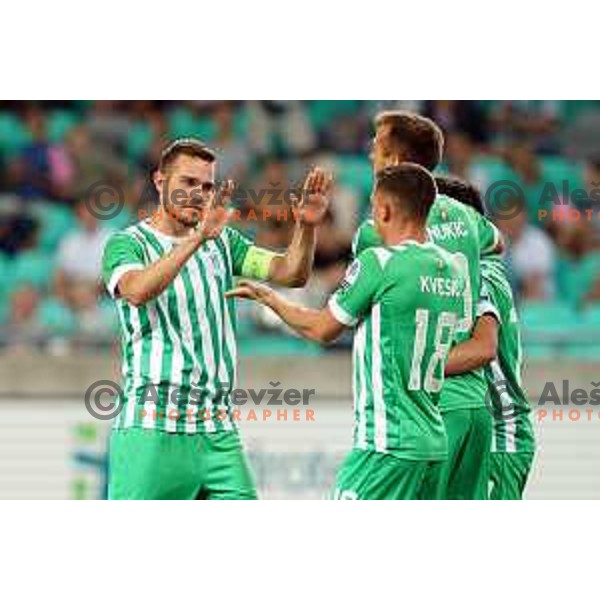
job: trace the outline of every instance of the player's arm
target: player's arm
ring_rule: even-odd
[[[498,324],[496,318],[491,315],[487,314],[477,318],[471,338],[453,347],[450,351],[445,368],[445,374],[448,376],[456,375],[475,370],[489,363],[496,357],[497,351],[497,330]]]
[[[157,297],[171,284],[190,257],[196,252],[203,240],[202,236],[194,235],[175,247],[172,251],[155,262],[139,270],[133,269],[122,274],[115,286],[115,295],[119,296],[135,306],[140,306]]]
[[[270,308],[292,329],[301,336],[310,340],[325,343],[335,340],[342,332],[345,326],[333,317],[328,307],[320,309],[312,309],[290,301],[269,287],[265,285],[249,281],[243,281],[234,289],[226,292],[226,297],[235,297],[251,299]]]
[[[226,293],[226,295],[254,300],[269,307],[291,328],[301,336],[311,340],[326,343],[334,340],[343,332],[344,328],[353,326],[370,306],[379,281],[380,269],[372,257],[363,255],[350,266],[343,281],[338,289],[331,297],[327,306],[321,309],[312,309],[291,302],[267,286],[251,282],[241,282],[237,288]]]
[[[477,307],[477,318],[470,338],[465,341],[454,346],[450,351],[445,368],[445,374],[449,376],[456,375],[477,369],[494,360],[497,354],[498,340],[498,326],[500,322],[500,314],[493,301],[493,297],[486,283],[482,281],[479,301]]]
[[[505,244],[502,235],[496,226],[486,217],[476,212],[477,216],[477,224],[480,242],[481,254],[483,256],[503,253],[505,249]]]
[[[224,214],[214,210],[208,210],[206,218],[201,225],[170,252],[153,263],[145,264],[142,251],[137,242],[129,235],[117,234],[107,242],[103,257],[103,278],[110,294],[124,299],[134,306],[140,306],[157,297],[171,284],[185,264],[204,241],[218,236],[224,224]]]
[[[289,246],[285,253],[279,253],[255,245],[247,238],[235,230],[229,229],[229,240],[233,262],[233,273],[248,278],[269,281],[278,285],[288,287],[299,287],[304,285],[308,279],[312,270],[316,241],[316,228],[326,214],[329,204],[329,194],[332,183],[331,175],[316,167],[308,176],[303,187],[303,197],[295,209],[296,221],[293,236]]]
[[[297,287],[305,285],[311,273],[316,245],[316,227],[325,215],[329,205],[329,193],[331,189],[332,181],[331,175],[318,168],[314,168],[308,175],[303,188],[303,196],[298,205],[296,211],[297,218],[292,239],[286,253],[274,255],[270,263],[267,280],[278,285],[289,287]]]

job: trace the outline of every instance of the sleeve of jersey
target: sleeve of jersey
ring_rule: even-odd
[[[482,278],[481,285],[480,295],[477,307],[477,312],[476,316],[479,317],[490,314],[495,317],[499,324],[501,320],[499,311],[494,300],[493,294],[491,293],[490,284],[483,279]]]
[[[256,246],[251,239],[232,228],[228,228],[228,237],[232,260],[232,267],[233,275],[238,276],[261,280],[267,280],[271,262],[274,257],[278,255],[276,252]]]
[[[108,241],[104,250],[102,262],[102,277],[108,291],[112,297],[118,297],[117,290],[118,282],[125,273],[135,270],[142,270],[144,267],[143,251],[137,242],[129,235],[119,233],[112,236]]]
[[[492,254],[496,252],[499,244],[500,237],[500,233],[496,226],[487,218],[478,214],[478,230],[480,242],[481,255]]]
[[[348,268],[344,277],[337,290],[333,293],[328,302],[328,308],[337,321],[348,327],[355,325],[367,311],[373,302],[373,298],[381,277],[381,268],[370,252],[364,252],[354,260]]]

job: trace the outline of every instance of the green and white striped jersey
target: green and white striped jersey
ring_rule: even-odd
[[[498,230],[490,221],[471,208],[445,195],[438,195],[430,211],[427,222],[427,230],[431,240],[446,250],[454,254],[467,272],[467,285],[465,289],[464,313],[457,327],[457,342],[463,341],[469,338],[474,322],[480,287],[480,257],[495,251],[500,237]],[[442,411],[484,407],[486,388],[484,376],[481,369],[455,376],[448,377],[440,400],[440,406]],[[372,220],[367,220],[358,228],[353,241],[353,252],[355,256],[366,248],[383,245]]]
[[[144,220],[110,237],[105,248],[103,260],[103,278],[109,292],[115,299],[120,322],[122,344],[123,408],[115,420],[114,428],[140,427],[182,433],[211,432],[233,429],[229,407],[229,392],[235,387],[236,365],[235,313],[233,300],[224,297],[224,292],[232,287],[232,278],[236,275],[266,277],[269,252],[253,246],[251,241],[233,229],[226,227],[218,238],[206,241],[186,263],[172,283],[156,298],[139,307],[134,306],[118,295],[117,284],[124,273],[145,267],[170,252],[179,239],[161,233]]]
[[[522,358],[522,350],[518,317],[511,288],[506,276],[504,265],[499,257],[485,257],[481,263],[482,284],[481,289],[481,296],[477,312],[478,316],[489,314],[494,315],[498,322],[498,345],[497,358],[485,367],[484,371],[489,390],[489,405],[494,408],[494,434],[492,444],[492,452],[533,453],[535,445],[533,429],[530,417],[531,408],[521,380]]]
[[[355,423],[354,430],[355,448],[393,454],[401,458],[416,460],[442,460],[447,454],[447,439],[438,406],[438,397],[444,381],[444,368],[448,352],[454,340],[455,328],[462,315],[466,282],[464,270],[455,257],[433,243],[422,244],[410,241],[395,247],[377,247],[365,250],[350,266],[340,286],[330,299],[328,306],[335,319],[348,326],[355,326],[353,357],[354,376],[353,380]]]

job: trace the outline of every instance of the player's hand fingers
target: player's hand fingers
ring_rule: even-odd
[[[241,285],[237,287],[230,290],[227,290],[224,294],[225,297],[252,298],[250,290],[245,286]]]
[[[333,175],[331,172],[327,172],[324,176],[324,180],[323,193],[326,195],[330,193],[333,187],[333,184],[334,180]]]
[[[315,170],[315,180],[314,187],[315,193],[322,193],[325,177],[324,171],[320,168],[318,166]]]
[[[314,169],[313,167],[306,178],[303,191],[304,191],[304,194],[310,194],[314,188],[315,182],[315,178],[316,174]]]
[[[233,196],[235,189],[235,183],[232,179],[228,179],[221,184],[219,195],[219,204],[225,208],[231,200]]]

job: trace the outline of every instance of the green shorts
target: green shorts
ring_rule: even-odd
[[[245,458],[237,432],[221,432],[209,434],[184,434],[132,428],[112,431],[109,452],[109,499],[256,499],[257,495],[252,475]]]
[[[495,500],[521,500],[531,468],[533,460],[533,453],[519,453],[495,452],[491,454],[490,479],[490,499]]]
[[[354,449],[346,457],[337,474],[333,498],[343,500],[418,500],[439,499],[441,461],[416,461],[397,458],[391,455],[377,452]]]
[[[492,437],[492,419],[487,408],[479,408],[451,410],[442,414],[448,440],[448,459],[444,462],[442,472],[442,495],[443,499],[481,500],[488,499],[489,460]]]

